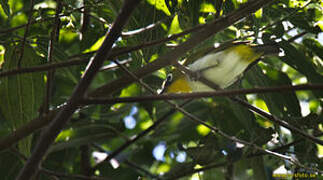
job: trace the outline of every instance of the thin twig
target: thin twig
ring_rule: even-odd
[[[162,19],[161,21],[159,21],[155,23],[149,25],[145,27],[143,27],[139,29],[129,31],[125,32],[122,32],[122,37],[126,38],[134,36],[147,31],[152,30],[160,25],[163,21]]]
[[[224,2],[224,0],[220,0],[216,1],[216,11],[215,18],[216,18],[220,17]]]
[[[58,39],[60,24],[59,14],[61,13],[62,9],[62,7],[61,0],[57,0],[57,5],[56,9],[55,22],[53,26],[53,31],[52,29],[51,35],[48,46],[47,60],[48,64],[51,64],[53,60],[52,59],[54,50],[54,46],[53,44],[58,41]],[[46,92],[43,109],[42,108],[43,112],[41,114],[43,113],[46,114],[49,112],[49,106],[51,98],[50,98],[52,94],[52,89],[54,78],[55,71],[54,69],[50,69],[47,74],[46,91]]]
[[[25,45],[26,41],[28,35],[32,17],[33,14],[34,0],[31,0],[30,3],[30,7],[29,11],[30,10],[27,24],[26,25],[25,31],[22,42],[21,43],[21,48],[19,57],[17,67],[20,68],[21,66],[22,61],[24,54]]]
[[[298,140],[294,140],[294,141],[289,143],[275,148],[270,151],[279,152],[290,147],[291,146],[293,146],[299,143],[304,141],[306,139],[296,139]],[[246,157],[249,158],[255,157],[257,156],[261,156],[265,154],[261,152],[259,152],[257,153],[250,154]],[[319,134],[313,136],[318,137],[323,136],[323,133],[319,133]]]
[[[132,167],[141,172],[150,177],[158,180],[159,179],[158,176],[151,173],[147,170],[141,167],[130,161],[126,159],[126,161],[125,159],[122,163],[126,164],[128,166]],[[110,153],[108,152],[102,147],[96,144],[92,144],[92,146],[96,148],[100,151],[106,153],[109,157]],[[106,159],[105,162],[107,162]]]
[[[87,176],[75,174],[68,174],[55,171],[49,170],[50,169],[41,168],[39,171],[42,173],[59,177],[62,177],[71,179],[88,180],[112,180],[109,178],[94,176]]]
[[[250,110],[257,113],[258,114],[275,123],[290,130],[291,131],[298,134],[311,141],[318,144],[323,145],[323,141],[322,140],[307,133],[294,126],[291,125],[287,122],[278,118],[278,117],[272,115],[263,110],[251,105],[248,103],[238,98],[231,98],[233,101],[237,102],[242,105],[246,107]]]
[[[151,173],[147,170],[139,166],[135,163],[131,161],[127,160],[125,160],[124,163],[125,164],[130,167],[135,168],[137,170],[141,172],[146,176],[148,176],[154,179],[155,180],[160,180],[160,178],[158,176]]]
[[[51,64],[41,65],[30,67],[23,68],[10,70],[8,71],[0,72],[0,78],[3,77],[15,75],[26,73],[42,72],[43,71],[53,70],[59,68],[65,68],[71,66],[84,64],[88,62],[89,60],[89,58],[84,58],[82,59],[72,60],[70,61],[62,62]]]
[[[119,66],[115,64],[111,64],[103,66],[100,68],[100,71],[107,71],[117,69]],[[130,59],[126,59],[128,60],[124,60],[119,62],[120,64],[125,65],[129,64],[132,60]]]
[[[81,26],[80,29],[79,39],[82,41],[83,39],[83,35],[84,37],[85,33],[87,30],[90,24],[90,13],[91,9],[87,6],[88,2],[89,1],[81,1],[82,5],[84,8],[82,12],[81,11],[80,26]]]
[[[190,172],[179,173],[177,176],[171,177],[166,177],[165,180],[172,180],[179,179],[186,176],[196,173],[203,172],[211,169],[223,167],[227,165],[227,162],[221,162],[223,163],[218,163],[205,166],[201,168],[194,169]]]
[[[292,42],[299,38],[300,38],[309,32],[305,31],[303,32],[298,34],[288,39],[287,42]]]

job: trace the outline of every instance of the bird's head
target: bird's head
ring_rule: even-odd
[[[189,85],[188,81],[186,79],[185,75],[182,74],[178,72],[174,72],[176,73],[172,73],[168,74],[164,82],[163,81],[162,89],[160,93],[185,93],[193,91]]]

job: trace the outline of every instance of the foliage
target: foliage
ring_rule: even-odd
[[[274,171],[280,167],[291,173],[309,173],[306,175],[317,175],[312,171],[305,169],[322,167],[323,146],[313,143],[309,139],[282,127],[232,101],[228,97],[196,98],[183,108],[209,125],[217,127],[225,133],[267,149],[276,150],[281,154],[295,157],[305,168],[296,166],[290,162],[267,154],[263,154],[251,146],[243,146],[211,131],[208,127],[191,121],[186,115],[174,110],[165,101],[145,101],[141,102],[83,106],[74,113],[72,118],[57,137],[44,160],[38,179],[49,179],[53,176],[64,179],[63,174],[69,179],[78,176],[102,176],[111,179],[198,179],[272,179]],[[5,0],[0,2],[0,74],[8,71],[77,60],[82,62],[54,70],[54,77],[50,78],[46,71],[40,72],[36,69],[29,73],[0,76],[0,131],[2,140],[36,118],[46,116],[46,97],[49,97],[49,105],[50,111],[59,108],[69,99],[86,68],[86,64],[99,48],[117,16],[123,2],[115,0],[62,1],[58,24],[55,20],[57,1],[47,0],[34,0],[33,11],[29,11],[32,1],[22,0]],[[308,83],[316,84],[323,83],[323,45],[322,41],[323,17],[323,2],[316,0],[278,0],[269,4],[199,44],[182,58],[193,56],[201,50],[211,47],[216,43],[222,44],[232,40],[241,41],[249,41],[255,44],[277,43],[282,51],[279,56],[266,57],[246,72],[240,81],[228,88],[235,89],[289,85]],[[143,45],[137,49],[106,60],[104,66],[91,83],[90,92],[104,85],[128,74],[113,61],[124,62],[125,67],[131,71],[136,70],[166,54],[174,47],[190,39],[196,30],[189,33],[182,33],[189,29],[209,23],[218,18],[224,17],[243,6],[248,1],[244,0],[209,1],[203,0],[147,0],[141,2],[131,16],[120,38],[115,42],[113,52],[136,46]],[[311,135],[318,136],[323,131],[322,100],[322,91],[308,91],[276,92],[239,96],[251,104],[262,109]],[[33,129],[33,133],[10,148],[0,152],[1,163],[0,168],[1,177],[9,180],[14,178],[22,167],[45,129]],[[123,97],[147,95],[151,93],[138,83],[133,83],[114,92],[111,97]],[[171,66],[160,69],[142,79],[146,83],[155,90],[159,89]],[[136,136],[147,130],[147,133],[117,155],[110,161],[101,161],[107,156],[124,144],[128,143]],[[179,33],[184,34],[176,38],[167,40],[163,43],[151,45],[147,44]],[[48,62],[49,52],[49,42],[53,43],[51,57],[53,62]],[[56,41],[52,32],[57,26],[59,27]],[[52,85],[47,95],[45,85],[48,81]],[[176,104],[182,104],[185,100],[177,100]],[[20,59],[22,67],[17,67]],[[315,178],[322,179],[322,175]]]

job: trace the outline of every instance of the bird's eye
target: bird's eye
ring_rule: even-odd
[[[166,78],[167,83],[168,82],[171,82],[173,78],[173,75],[172,74],[168,74]]]
[[[162,85],[162,87],[159,91],[159,94],[163,94],[166,90],[166,89],[171,83],[173,79],[173,75],[172,74],[168,74]]]
[[[172,83],[173,79],[173,75],[172,74],[168,74],[165,81],[164,82],[164,87],[167,87]]]

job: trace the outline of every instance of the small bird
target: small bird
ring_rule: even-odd
[[[208,54],[201,58],[194,61],[193,63],[189,64],[187,68],[191,71],[200,75],[213,82],[221,88],[225,88],[229,86],[239,79],[248,66],[264,55],[271,54],[275,54],[279,52],[279,48],[275,46],[269,45],[262,45],[254,46],[243,44],[239,44],[219,52],[213,53]],[[213,89],[189,76],[183,73],[174,72],[175,75],[169,74],[163,84],[162,88],[161,93],[182,93],[193,92],[212,91]]]

